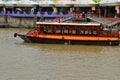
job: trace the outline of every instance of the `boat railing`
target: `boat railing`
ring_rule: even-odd
[[[103,30],[105,31],[100,31],[99,34],[101,36],[110,36],[113,37],[111,36],[117,37],[118,35],[118,31],[114,30],[115,31]]]
[[[95,14],[91,13],[89,13],[87,14],[87,18],[88,18],[92,20],[96,21],[105,25],[107,25],[107,21],[104,19],[99,17]]]
[[[35,34],[35,32],[34,34],[35,30],[39,31],[36,29],[34,29],[29,31],[25,34],[27,35],[31,35]]]
[[[88,15],[87,13],[87,18],[88,18],[92,20],[96,21],[104,25],[111,26],[115,25],[116,24],[120,23],[120,18],[108,18],[96,15],[97,14],[90,13]]]
[[[72,18],[73,15],[70,13],[64,15],[63,14],[59,16],[58,16],[52,21],[57,22],[63,22],[69,19],[73,19]]]

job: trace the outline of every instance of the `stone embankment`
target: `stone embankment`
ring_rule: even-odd
[[[36,21],[40,21],[51,22],[61,22],[65,20],[67,19],[54,18],[54,19],[45,18],[47,19],[40,19],[42,18],[35,19],[35,17],[30,18],[22,17],[7,17],[7,18],[6,20],[4,16],[2,17],[0,17],[0,24],[2,27],[2,23],[5,27],[16,28],[34,28],[36,26],[35,23]],[[65,22],[69,21],[68,22],[70,21],[68,17],[68,20]]]
[[[15,17],[7,17],[7,21],[6,23],[4,17],[0,17],[0,24],[7,24],[6,28],[7,27],[20,28],[20,27],[27,28],[33,28],[34,26],[34,19],[33,18],[29,18]]]

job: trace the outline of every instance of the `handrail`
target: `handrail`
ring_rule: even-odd
[[[65,18],[66,21],[66,18],[71,18],[72,16],[73,15],[69,13],[67,14],[66,14],[62,16],[57,16],[57,18],[56,18],[52,21],[59,22],[63,22]]]
[[[89,13],[87,16],[87,18],[91,19],[100,23],[104,25],[110,26],[114,25],[118,23],[120,23],[120,18],[111,18],[101,17],[100,15],[100,17],[95,14],[93,14]]]

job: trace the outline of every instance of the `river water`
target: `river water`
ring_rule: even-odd
[[[120,46],[93,46],[73,45],[67,45],[47,44],[27,43],[26,43],[22,40],[19,38],[14,38],[13,35],[15,32],[22,32],[24,33],[28,31],[28,29],[20,29],[4,28],[0,28],[0,80],[119,80],[120,78]]]

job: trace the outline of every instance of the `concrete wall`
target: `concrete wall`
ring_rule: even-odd
[[[6,27],[13,27],[17,28],[21,27],[28,28],[33,28],[34,26],[34,21],[33,20],[35,19],[31,18],[26,18],[12,17],[7,17],[8,22],[8,26]],[[5,17],[0,17],[0,24],[7,24],[3,22],[5,21],[4,18]]]
[[[8,26],[5,27],[18,28],[23,28],[21,27],[26,28],[34,28],[34,20],[37,20],[33,18],[29,18],[15,17],[7,17],[7,19],[8,23],[7,21]],[[50,18],[46,19],[40,19],[39,17],[38,21],[52,22],[58,22],[58,20],[56,19],[48,19]],[[6,24],[5,21],[4,16],[0,17],[0,24]]]

